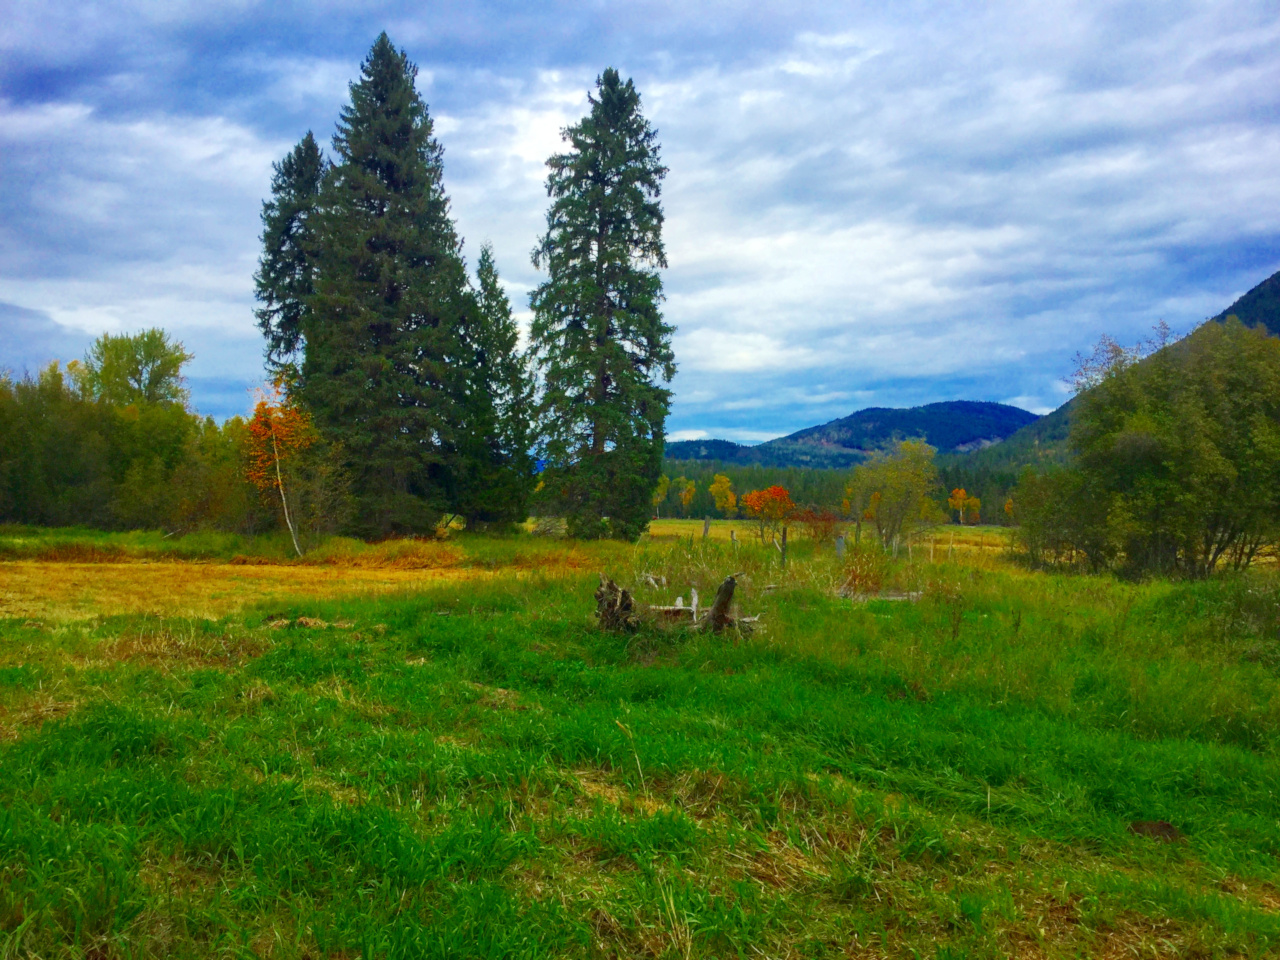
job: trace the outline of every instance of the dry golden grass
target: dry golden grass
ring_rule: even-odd
[[[0,563],[0,617],[44,619],[61,621],[131,613],[151,613],[172,617],[219,617],[259,602],[291,597],[319,597],[409,590],[420,585],[450,581],[470,581],[494,576],[494,572],[467,568],[365,568],[283,565],[93,563],[89,564],[21,561]]]
[[[953,547],[955,553],[999,553],[1007,549],[1011,528],[985,526],[981,527],[965,527],[947,524],[919,533],[912,549],[928,551],[934,545],[935,556],[942,560],[947,550]],[[663,519],[650,521],[649,538],[659,541],[687,540],[692,535],[696,541],[702,538],[703,521],[698,519]],[[747,520],[712,520],[708,533],[709,540],[730,541],[732,532],[740,542],[757,542],[759,538],[759,525]],[[787,532],[790,540],[805,540],[806,536],[802,526],[792,525]],[[851,541],[854,535],[850,527],[845,534]],[[875,536],[865,529],[864,536]]]

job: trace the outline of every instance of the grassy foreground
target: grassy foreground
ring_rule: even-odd
[[[523,537],[367,548],[334,543],[309,564],[284,565],[271,594],[256,594],[234,577],[271,556],[242,545],[149,551],[147,536],[0,530],[0,534],[0,957],[384,957],[509,956],[1080,957],[1277,955],[1280,944],[1280,580],[1274,572],[1197,584],[1123,584],[1110,579],[1024,574],[987,549],[890,562],[796,542],[785,572],[773,547],[674,537],[634,547],[569,545]],[[706,600],[725,573],[743,571],[741,604],[766,630],[742,641],[647,627],[630,637],[601,633],[591,622],[596,568],[665,604],[696,587]],[[170,616],[141,594],[97,615],[65,580],[130,572],[188,585],[190,616]],[[849,601],[838,594],[851,581],[858,591],[919,595],[918,601]],[[1133,821],[1169,821],[1175,843],[1130,832]],[[403,572],[371,588],[361,572]]]

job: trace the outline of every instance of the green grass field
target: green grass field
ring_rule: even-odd
[[[0,529],[0,957],[1042,957],[1271,956],[1280,953],[1280,580],[1274,571],[1201,583],[1126,584],[1112,579],[1026,573],[988,547],[889,560],[795,541],[785,571],[773,546],[700,539],[700,522],[630,545],[457,537],[445,545],[330,545],[309,563],[287,565],[281,544]],[[651,603],[711,594],[726,573],[741,572],[740,603],[765,629],[745,640],[646,626],[631,636],[602,633],[593,623],[596,570],[609,573]],[[153,600],[168,581],[192,614],[171,616]],[[279,575],[268,593],[237,577],[261,564]],[[1169,821],[1175,843],[1129,831],[1142,821]],[[847,592],[919,595],[918,602],[844,599]],[[132,575],[155,580],[136,596],[118,587]]]

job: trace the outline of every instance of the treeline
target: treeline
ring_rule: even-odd
[[[743,508],[737,504],[727,512],[718,505],[711,487],[717,476],[726,476],[736,495],[778,486],[787,490],[798,509],[832,513],[842,519],[855,520],[851,513],[849,488],[857,471],[795,467],[772,467],[699,460],[664,460],[663,476],[654,492],[654,515],[667,518],[744,517]],[[933,467],[925,496],[937,505],[939,518],[959,522],[961,511],[948,507],[953,491],[964,490],[966,504],[974,503],[973,512],[966,512],[965,522],[1007,526],[1014,521],[1006,505],[1018,481],[1017,473],[968,468],[952,464]]]
[[[662,475],[668,481],[665,485],[660,482],[654,493],[659,495],[653,502],[655,514],[664,517],[719,517],[724,514],[717,506],[711,488],[717,474],[727,476],[736,494],[778,486],[785,487],[797,505],[825,509],[839,509],[849,475],[848,471],[822,469],[769,467],[757,465],[725,464],[713,461],[664,460]],[[691,482],[695,488],[687,503],[683,497]],[[740,513],[736,507],[729,515],[737,517]]]
[[[111,529],[158,528],[174,531],[212,528],[251,534],[275,527],[277,515],[245,477],[246,421],[234,417],[222,425],[188,411],[181,372],[190,355],[156,329],[133,336],[102,336],[82,361],[51,365],[33,376],[0,376],[0,522],[55,526],[80,525]]]

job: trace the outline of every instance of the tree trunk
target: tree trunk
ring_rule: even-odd
[[[280,466],[280,460],[273,422],[272,435],[273,453],[277,475],[277,484],[280,492],[285,521],[298,556],[302,558],[303,554],[300,548],[289,512]]]

